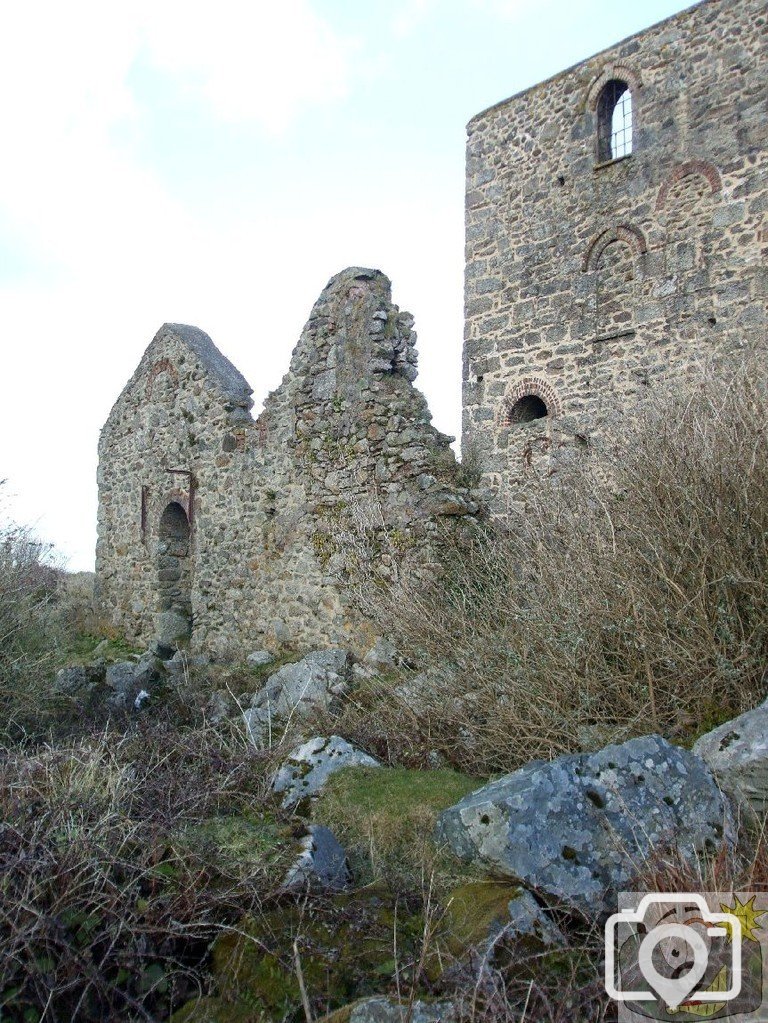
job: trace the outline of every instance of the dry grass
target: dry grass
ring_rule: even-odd
[[[170,1009],[203,988],[208,942],[218,931],[257,911],[273,891],[291,836],[267,808],[265,783],[270,769],[263,754],[226,742],[215,730],[181,733],[154,727],[129,736],[106,733],[56,748],[0,749],[0,921],[0,1016],[4,1019],[86,1020],[166,1018]],[[244,827],[248,829],[247,855],[237,853]]]
[[[525,514],[518,514],[505,530],[488,526],[451,547],[443,576],[426,592],[406,577],[388,589],[375,589],[381,621],[415,662],[441,667],[417,699],[395,700],[395,710],[373,694],[362,707],[367,717],[399,715],[398,747],[435,749],[460,769],[479,775],[515,768],[535,757],[549,757],[656,730],[679,743],[754,705],[765,696],[768,659],[768,464],[768,389],[764,369],[750,365],[726,381],[704,375],[686,390],[660,394],[645,403],[609,450],[596,449],[571,468],[534,482]],[[351,705],[346,723],[352,734],[365,733],[365,718]]]

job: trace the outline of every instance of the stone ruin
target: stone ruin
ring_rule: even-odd
[[[443,535],[474,519],[480,508],[466,488],[459,486],[451,439],[434,428],[424,396],[412,385],[418,371],[413,317],[392,304],[390,282],[380,271],[352,267],[332,278],[316,303],[293,354],[289,371],[255,420],[251,414],[251,387],[205,333],[194,327],[166,323],[155,336],[113,408],[99,438],[97,575],[100,606],[116,628],[136,642],[184,645],[222,657],[240,657],[257,647],[342,645],[359,651],[374,639],[367,616],[354,598],[354,572],[377,572],[385,584],[397,571],[432,572]]]
[[[764,359],[768,321],[768,80],[764,73],[768,19],[764,0],[704,1],[477,115],[468,124],[462,445],[481,473],[483,507],[504,521],[524,511],[531,484],[613,437],[617,424],[660,384],[756,351]],[[367,629],[350,576],[361,534],[384,581],[403,564],[415,572],[432,572],[440,536],[479,514],[478,499],[460,486],[449,439],[433,428],[424,398],[412,385],[417,372],[412,317],[391,304],[389,281],[378,271],[351,268],[336,276],[320,296],[294,353],[289,373],[256,420],[250,416],[251,387],[201,330],[168,324],[156,335],[110,415],[100,440],[98,574],[102,606],[116,626],[137,640],[160,636],[232,653],[264,643],[361,645]]]

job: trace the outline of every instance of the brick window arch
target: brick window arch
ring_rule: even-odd
[[[561,406],[555,390],[550,383],[540,378],[530,378],[519,382],[504,398],[500,416],[500,426],[514,426],[557,415],[561,413]]]
[[[596,129],[596,158],[598,163],[610,162],[630,155],[634,147],[635,128],[637,117],[636,100],[641,84],[639,77],[626,65],[616,63],[605,67],[600,75],[593,81],[587,96],[586,109],[595,117]]]
[[[633,136],[632,94],[627,82],[620,79],[610,79],[602,89],[597,103],[597,156],[599,162],[606,162],[630,155],[632,151]]]

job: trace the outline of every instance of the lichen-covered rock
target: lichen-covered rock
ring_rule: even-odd
[[[108,666],[105,673],[105,680],[112,693],[106,698],[109,705],[119,710],[132,708],[138,710],[145,704],[151,695],[151,691],[162,678],[163,670],[162,664],[150,651],[136,660],[117,662]],[[141,692],[146,695],[139,699]]]
[[[520,891],[518,895],[507,904],[508,920],[501,924],[495,934],[491,934],[491,939],[496,939],[502,934],[511,940],[520,939],[531,940],[545,946],[564,946],[567,942],[562,932],[529,891]]]
[[[377,996],[371,998],[363,999],[334,1013],[327,1017],[325,1023],[401,1023],[407,1018],[412,1023],[454,1023],[458,1016],[452,1003],[445,1001],[436,1002],[414,1001],[409,1008],[395,999],[384,996]]]
[[[757,812],[763,814],[768,810],[768,701],[753,709],[701,736],[693,746],[693,751],[706,762],[722,786],[746,801]]]
[[[189,616],[173,609],[160,612],[157,617],[157,641],[159,645],[165,648],[175,649],[188,643],[191,633],[191,622]]]
[[[273,662],[275,658],[273,654],[266,650],[256,650],[248,654],[246,661],[252,667],[259,667],[267,665]]]
[[[284,720],[292,716],[303,718],[309,716],[318,709],[327,709],[333,700],[345,691],[350,673],[350,658],[345,650],[337,648],[312,652],[299,661],[285,665],[271,675],[262,689],[253,696],[251,708],[244,713],[244,720],[251,740],[258,745],[262,744],[275,720]]]
[[[351,873],[345,851],[328,827],[320,825],[310,825],[305,836],[300,841],[300,850],[296,859],[288,871],[282,885],[285,891],[297,891],[320,888],[336,891],[346,890],[351,881]]]
[[[380,762],[337,735],[328,737],[316,736],[294,749],[279,769],[272,783],[273,792],[282,795],[282,807],[287,808],[294,806],[302,800],[319,794],[330,776],[341,769],[354,766],[371,767],[381,767]]]
[[[437,841],[451,848],[456,855],[499,876],[515,879],[545,896],[548,901],[563,903],[589,916],[611,909],[616,891],[629,887],[632,879],[654,854],[673,847],[689,861],[701,853],[716,853],[734,835],[729,805],[703,761],[688,751],[673,746],[655,734],[608,747],[595,754],[564,756],[550,763],[537,761],[472,793],[441,814],[436,829]]]

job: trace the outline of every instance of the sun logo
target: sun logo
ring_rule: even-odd
[[[756,896],[754,895],[743,904],[738,896],[734,894],[734,906],[729,906],[724,903],[720,903],[721,910],[738,918],[741,924],[741,935],[744,940],[757,941],[759,940],[755,932],[762,929],[762,925],[758,924],[757,919],[768,912],[764,910],[757,910],[754,905]],[[728,939],[733,942],[732,925],[726,921],[722,925],[728,932]]]

